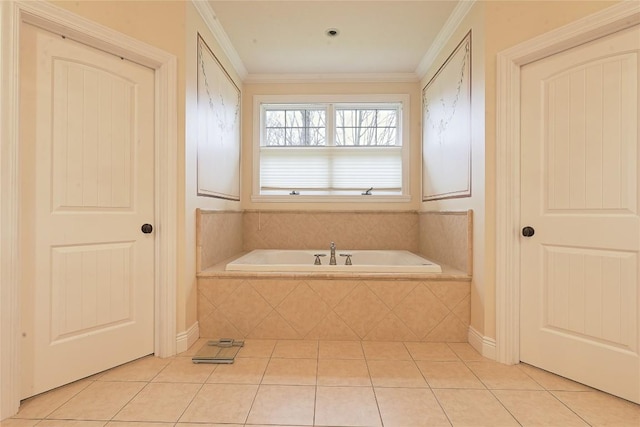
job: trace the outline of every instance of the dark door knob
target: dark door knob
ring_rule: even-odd
[[[148,234],[152,232],[153,230],[153,226],[150,224],[143,224],[141,228],[141,231],[146,234]]]
[[[522,229],[522,235],[525,237],[530,237],[534,235],[535,233],[535,231],[533,227],[527,226]]]

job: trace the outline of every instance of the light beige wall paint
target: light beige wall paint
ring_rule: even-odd
[[[495,337],[495,300],[496,208],[496,175],[495,147],[496,131],[496,60],[498,52],[514,46],[522,42],[601,10],[618,2],[617,0],[607,1],[510,1],[485,1],[477,3],[460,26],[422,83],[424,85],[460,39],[469,29],[473,28],[473,49],[477,53],[481,42],[483,47],[482,57],[473,57],[473,88],[474,121],[484,114],[484,135],[476,134],[481,129],[474,126],[474,151],[472,159],[473,165],[473,194],[472,198],[423,203],[420,210],[451,210],[474,209],[474,281],[472,289],[472,326],[486,337]],[[484,110],[475,103],[482,97]]]
[[[478,2],[473,7],[437,57],[433,64],[421,82],[420,89],[424,88],[460,42],[470,29],[472,33],[472,80],[471,84],[472,120],[471,126],[472,160],[472,195],[468,198],[450,199],[433,201],[422,203],[420,211],[465,211],[469,209],[473,210],[473,276],[471,290],[471,326],[482,334],[484,330],[485,314],[487,304],[485,300],[486,288],[485,227],[485,116],[484,112],[485,100],[485,58],[484,54],[485,46],[485,8],[484,2]]]
[[[242,105],[242,137],[243,141],[242,152],[242,208],[247,209],[310,210],[416,210],[419,205],[420,181],[420,100],[418,83],[299,83],[291,84],[279,83],[277,84],[245,84],[243,94]],[[318,94],[326,95],[339,94],[410,94],[410,122],[410,192],[412,196],[412,202],[398,203],[256,203],[251,201],[253,170],[253,97],[257,95],[315,95]]]
[[[242,90],[242,82],[214,37],[191,2],[186,2],[185,48],[185,109],[186,113],[185,130],[185,194],[184,239],[185,244],[182,300],[178,300],[178,311],[183,310],[182,319],[178,318],[178,330],[186,330],[197,321],[197,291],[196,268],[196,209],[213,210],[240,210],[240,203],[216,198],[197,196],[197,69],[198,65],[197,50],[197,37],[199,33],[229,74],[236,84]]]

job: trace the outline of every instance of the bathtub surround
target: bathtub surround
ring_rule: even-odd
[[[465,272],[472,274],[472,211],[452,212],[428,212],[402,211],[385,212],[303,211],[219,211],[197,210],[197,244],[198,272],[202,272],[225,259],[244,251],[259,249],[327,249],[331,240],[335,241],[338,249],[372,249],[405,250],[423,255],[427,258]]]
[[[243,223],[244,241],[244,251],[256,249],[309,249],[328,248],[330,241],[335,241],[338,249],[377,249],[418,251],[418,220],[416,212],[404,211],[387,212],[301,211],[245,211]]]
[[[401,341],[467,342],[470,314],[471,230],[472,212],[428,212],[422,213],[407,211],[385,212],[305,211],[201,211],[197,213],[197,247],[199,264],[198,293],[198,320],[201,337],[214,338],[231,337],[235,338]],[[339,249],[385,249],[408,250],[459,270],[453,273],[425,275],[389,275],[363,274],[347,276],[325,274],[321,276],[297,273],[269,273],[225,272],[222,261],[234,255],[256,249],[328,249],[332,239]]]
[[[420,232],[419,243],[419,252],[427,258],[465,272],[472,276],[473,268],[473,247],[472,243],[473,229],[473,212],[470,210],[463,212],[419,212],[419,228]]]
[[[242,219],[243,213],[240,211],[212,211],[196,209],[196,260],[198,272],[205,270],[226,259],[243,251],[243,238]]]
[[[470,313],[470,280],[464,280],[441,280],[380,280],[365,274],[358,278],[340,279],[316,279],[312,275],[292,274],[275,278],[268,278],[247,274],[236,277],[229,273],[213,271],[199,278],[198,311],[201,337],[232,337],[240,339],[286,339],[454,342],[467,342]]]

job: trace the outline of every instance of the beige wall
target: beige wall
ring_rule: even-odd
[[[473,278],[471,288],[471,326],[481,333],[484,331],[486,300],[486,264],[490,262],[490,258],[485,258],[485,177],[485,116],[484,112],[485,100],[485,58],[484,54],[485,36],[485,3],[476,3],[434,61],[432,66],[420,83],[421,90],[430,80],[451,53],[470,30],[472,31],[472,73],[471,92],[472,112],[471,134],[472,144],[472,197],[466,198],[439,200],[422,203],[420,210],[424,212],[435,211],[460,211],[473,210]]]
[[[178,224],[183,226],[184,233],[183,268],[182,275],[183,279],[181,297],[178,301],[178,331],[185,330],[193,325],[197,320],[196,244],[196,212],[198,208],[208,210],[240,210],[240,203],[216,198],[197,196],[197,68],[198,64],[197,53],[197,35],[200,34],[239,88],[242,90],[242,82],[223,51],[191,2],[185,2],[186,10],[185,39],[185,108],[186,114],[185,137],[185,196],[184,221]]]
[[[316,83],[272,84],[245,84],[243,94],[242,123],[242,137],[243,141],[242,152],[242,205],[244,209],[327,210],[416,210],[419,203],[420,181],[420,102],[419,89],[417,83]],[[410,193],[412,197],[411,202],[395,203],[255,203],[251,201],[253,169],[253,96],[258,95],[289,95],[292,94],[298,95],[369,94],[410,94],[410,120]]]

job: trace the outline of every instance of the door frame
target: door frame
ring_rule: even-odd
[[[640,4],[636,2],[622,2],[594,14],[500,52],[497,56],[496,149],[496,355],[498,362],[509,364],[519,363],[520,359],[520,226],[520,68],[527,64],[562,51],[630,27],[640,24]]]
[[[154,353],[160,357],[172,356],[176,353],[177,215],[177,78],[177,61],[176,56],[43,1],[12,0],[0,3],[0,86],[1,91],[0,104],[0,236],[0,334],[0,420],[16,414],[20,401],[20,281],[21,261],[19,257],[19,236],[20,208],[18,147],[19,143],[19,35],[22,24],[30,24],[60,34],[87,45],[127,59],[153,69],[155,78],[155,122],[154,135],[155,157],[154,162],[155,218],[154,323]]]

